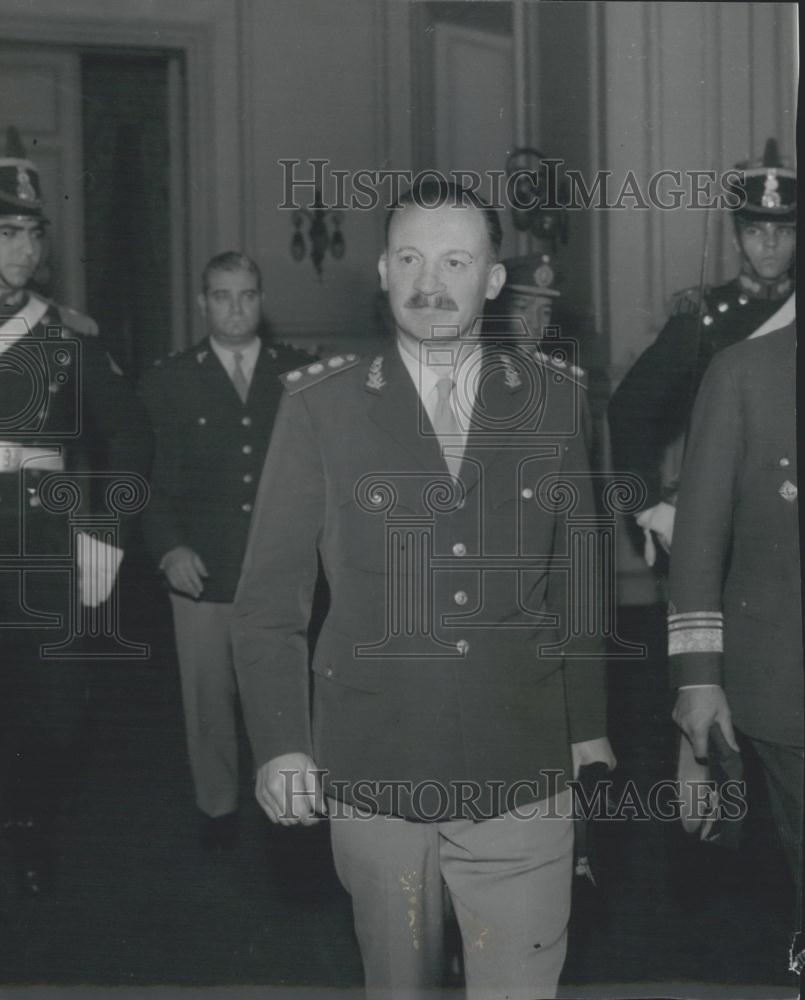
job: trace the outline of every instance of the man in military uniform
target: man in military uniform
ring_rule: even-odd
[[[556,563],[569,552],[570,509],[582,518],[594,510],[574,378],[567,365],[517,342],[478,338],[484,302],[498,294],[506,275],[497,257],[502,235],[497,214],[452,185],[422,184],[390,212],[379,272],[395,321],[395,341],[371,359],[346,354],[290,373],[261,481],[234,612],[233,637],[244,713],[258,768],[256,795],[269,818],[284,825],[311,824],[327,805],[336,870],[349,892],[369,996],[418,995],[441,984],[444,883],[461,929],[469,996],[553,996],[564,959],[572,868],[572,822],[567,779],[584,762],[615,763],[607,740],[601,650],[598,639],[569,628],[569,616],[585,614],[568,596],[578,591]],[[314,695],[311,727],[306,634],[319,554],[332,597],[312,663]]]
[[[796,331],[794,323],[727,349],[715,359],[704,379],[696,403],[681,480],[675,535],[670,567],[669,646],[672,685],[679,690],[673,715],[699,758],[707,757],[710,726],[719,725],[727,743],[737,750],[735,729],[751,741],[766,778],[771,808],[794,879],[800,885],[803,771],[803,672],[795,426]]]
[[[15,130],[9,130],[9,155],[0,160],[0,626],[0,822],[4,834],[14,844],[23,890],[36,895],[44,890],[52,870],[51,829],[83,721],[87,682],[84,662],[60,657],[57,647],[64,636],[64,624],[79,630],[75,607],[98,607],[110,594],[122,556],[121,535],[105,536],[89,529],[71,534],[70,515],[109,514],[91,485],[92,476],[108,489],[125,472],[126,487],[145,498],[145,483],[128,474],[145,472],[148,442],[143,433],[145,415],[133,389],[90,334],[95,325],[85,317],[42,298],[27,289],[42,258],[47,224],[36,165],[26,158]]]
[[[654,342],[627,373],[610,401],[609,411],[614,469],[640,474],[647,488],[646,507],[636,517],[645,534],[647,562],[653,563],[655,536],[667,552],[672,541],[678,465],[671,456],[672,473],[664,472],[664,457],[671,446],[681,446],[701,378],[712,357],[723,348],[742,340],[776,314],[793,295],[796,240],[796,174],[781,166],[774,141],[768,141],[762,165],[745,170],[743,183],[734,187],[742,202],[733,212],[736,242],[742,258],[739,276],[726,284],[704,290],[703,303],[695,289],[678,295],[674,312]]]
[[[263,297],[259,270],[253,261],[239,252],[226,252],[213,257],[204,269],[198,303],[209,335],[196,346],[153,367],[142,379],[141,390],[157,441],[151,484],[152,495],[143,520],[146,542],[170,589],[180,670],[189,755],[201,825],[202,844],[209,849],[232,849],[237,841],[238,753],[236,718],[237,690],[229,634],[231,607],[240,571],[257,484],[282,390],[279,375],[311,358],[301,352],[282,345],[273,346],[258,337]]]

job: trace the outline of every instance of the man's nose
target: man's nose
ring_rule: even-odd
[[[764,245],[770,248],[774,248],[777,245],[779,238],[778,230],[774,227],[770,227],[764,231],[764,237],[763,241]]]
[[[232,309],[235,314],[243,314],[243,303],[240,296],[236,296],[233,298],[233,302]]]
[[[33,235],[26,231],[20,234],[21,249],[26,258],[34,258],[37,248],[37,243]]]
[[[419,270],[416,277],[415,284],[416,289],[426,296],[430,296],[444,289],[444,283],[438,263],[437,261],[432,263],[424,263]]]

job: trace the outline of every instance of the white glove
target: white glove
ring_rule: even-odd
[[[645,539],[644,552],[645,561],[650,566],[654,566],[656,559],[656,550],[652,533],[656,534],[659,542],[666,553],[670,553],[673,536],[676,507],[663,501],[654,506],[643,511],[636,515],[636,522],[643,530]]]
[[[83,606],[95,607],[107,600],[110,596],[123,555],[123,550],[102,541],[81,531],[77,536],[77,544],[76,551],[78,570],[80,600]]]

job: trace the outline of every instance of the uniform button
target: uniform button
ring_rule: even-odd
[[[327,667],[324,672],[326,677],[332,677],[333,673],[333,669],[331,667]]]
[[[717,308],[719,312],[723,313],[727,311],[728,309],[728,305],[726,302],[722,302],[718,304]]]
[[[522,489],[521,493],[521,497],[526,500],[533,499],[534,493],[532,489],[527,487]]]
[[[789,466],[790,464],[790,460],[786,457],[782,457],[779,461],[779,465],[784,468]]]
[[[456,648],[458,652],[462,655],[466,655],[469,651],[470,645],[468,641],[464,639],[460,639],[456,644]]]
[[[207,422],[205,416],[204,418],[203,416],[198,418],[198,424],[201,426],[205,426]]]
[[[29,497],[29,506],[35,508],[41,505],[41,501],[38,495],[35,494]]]
[[[456,604],[462,606],[466,604],[468,600],[468,596],[466,592],[462,590],[459,591],[454,594],[454,600]]]
[[[740,294],[738,298],[738,301],[740,305],[746,305],[749,301],[748,297],[744,294]]]
[[[242,425],[247,427],[252,425],[252,418],[249,416],[244,416],[241,421]]]
[[[466,555],[466,545],[460,542],[456,542],[452,547],[452,551],[454,555],[458,557],[462,557]]]
[[[248,473],[243,476],[243,482],[247,484],[249,484],[253,482],[253,478],[252,474]]]
[[[714,321],[712,316],[708,315],[705,315],[702,321],[705,326],[709,326],[713,324]]]
[[[242,452],[247,455],[252,453],[252,446],[247,444],[242,447]]]
[[[247,512],[251,512],[252,510],[252,504],[248,502],[242,504],[242,511]]]

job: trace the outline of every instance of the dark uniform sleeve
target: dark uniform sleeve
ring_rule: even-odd
[[[152,445],[152,439],[146,413],[132,383],[121,371],[109,354],[87,339],[82,339],[80,397],[81,401],[82,441],[88,442],[93,468],[102,468],[109,474],[134,473],[143,477],[147,474]],[[124,540],[132,519],[124,516],[120,521]],[[103,445],[104,455],[103,460],[96,453],[96,443]]]
[[[322,460],[303,393],[282,398],[258,491],[242,573],[235,600],[232,631],[236,669],[244,715],[257,767],[282,754],[296,752],[311,754],[307,634],[318,567],[317,543],[324,524],[325,488]]]
[[[686,314],[672,317],[666,324],[655,341],[640,357],[625,376],[610,400],[608,413],[612,445],[613,465],[616,472],[630,472],[641,477],[647,488],[646,507],[651,507],[664,498],[661,471],[664,450],[684,432],[697,385],[697,317]]]
[[[597,576],[594,580],[569,579],[566,573],[552,572],[547,597],[549,608],[560,616],[560,621],[569,623],[570,639],[564,649],[564,676],[570,738],[573,743],[604,737],[607,733],[607,707],[603,639],[597,630],[577,629],[578,624],[602,620],[596,613],[596,606],[603,598],[599,560],[591,560],[590,571]],[[583,515],[593,516],[596,511],[587,450],[582,434],[577,432],[570,440],[565,451],[562,473],[567,475],[570,489],[578,492],[578,501],[573,511],[574,518]],[[565,532],[567,522],[560,518],[557,524],[557,533]]]
[[[153,560],[158,566],[165,554],[173,548],[183,543],[181,525],[173,504],[176,477],[181,474],[181,444],[177,432],[178,423],[172,407],[164,370],[155,368],[148,372],[140,382],[140,392],[155,439],[154,459],[150,477],[150,498],[143,515],[142,525],[146,544]]]
[[[732,537],[733,513],[743,449],[742,413],[730,368],[717,357],[706,374],[696,403],[681,479],[669,580],[669,652],[672,687],[690,684],[722,683],[723,639],[722,593]]]

